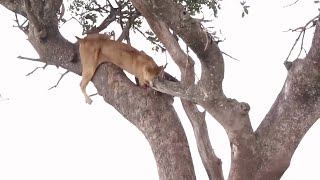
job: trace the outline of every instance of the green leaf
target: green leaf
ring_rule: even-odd
[[[248,14],[248,10],[249,9],[245,8],[244,9],[245,14]]]

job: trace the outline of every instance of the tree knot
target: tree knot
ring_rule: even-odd
[[[293,63],[288,61],[285,61],[284,64],[285,68],[289,71],[292,66]]]
[[[241,102],[240,105],[241,114],[247,114],[249,112],[250,108],[249,104],[244,102]]]

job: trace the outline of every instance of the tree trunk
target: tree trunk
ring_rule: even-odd
[[[173,101],[172,96],[157,92],[151,89],[146,90],[135,85],[126,77],[122,70],[114,65],[108,63],[99,67],[93,79],[93,82],[98,91],[99,95],[103,96],[106,102],[113,106],[116,110],[139,129],[144,135],[148,141],[154,154],[158,169],[160,180],[192,179],[196,179],[189,147],[184,130],[178,117],[172,105]],[[56,19],[49,19],[38,29],[46,28],[46,33],[45,37],[41,37],[37,36],[38,31],[30,20],[29,28],[26,32],[28,39],[39,55],[38,61],[64,68],[73,73],[80,75],[81,69],[78,53],[78,45],[70,43],[62,37],[58,30],[58,25]],[[16,1],[11,1],[2,1],[1,4],[10,10],[17,12],[25,12],[25,10],[21,4]],[[43,8],[40,3],[31,3],[32,10]],[[55,16],[49,16],[52,18],[58,18]],[[54,11],[46,13],[56,13]],[[50,5],[51,1],[46,2]],[[75,89],[76,92],[81,89]],[[21,13],[22,16],[27,14]]]
[[[224,62],[221,50],[216,43],[203,27],[200,21],[191,17],[183,5],[171,0],[131,0],[135,7],[140,10],[147,20],[150,26],[168,50],[173,59],[179,67],[183,78],[180,83],[167,81],[156,77],[153,81],[154,87],[159,93],[151,89],[142,89],[131,82],[119,68],[109,63],[100,66],[92,80],[100,95],[121,114],[141,131],[149,142],[157,164],[160,180],[196,179],[186,135],[175,110],[172,105],[174,95],[181,98],[185,109],[194,129],[199,152],[210,179],[223,179],[220,159],[214,153],[209,140],[204,115],[196,108],[196,104],[200,105],[221,124],[227,133],[231,148],[231,167],[228,179],[233,180],[253,179],[258,180],[279,180],[290,164],[290,161],[295,150],[305,134],[320,117],[320,34],[319,19],[314,20],[317,24],[311,48],[305,58],[296,60],[288,66],[288,76],[275,102],[257,130],[253,131],[249,115],[250,106],[246,103],[229,98],[223,93],[222,84],[224,76]],[[8,9],[29,19],[29,28],[23,30],[40,57],[37,61],[62,67],[73,73],[80,74],[81,70],[77,44],[72,44],[62,37],[58,30],[57,7],[57,1],[50,0],[46,1],[28,0],[21,1],[3,0],[0,3]],[[182,51],[174,37],[176,33],[197,56],[201,64],[202,73],[201,78],[195,85],[194,81],[194,61]]]

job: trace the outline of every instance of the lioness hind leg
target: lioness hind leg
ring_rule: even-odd
[[[80,83],[80,87],[82,92],[85,97],[85,102],[89,104],[93,103],[92,102],[92,100],[88,95],[86,91],[86,88],[88,84],[91,80],[94,74],[95,69],[91,69],[91,68],[89,69],[83,69],[82,75],[82,79]]]

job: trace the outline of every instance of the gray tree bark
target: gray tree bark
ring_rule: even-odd
[[[174,95],[180,97],[185,110],[193,126],[199,152],[208,175],[209,179],[224,179],[220,159],[215,155],[208,136],[204,113],[199,112],[194,104],[199,104],[223,126],[227,133],[232,151],[231,158],[231,167],[228,179],[233,180],[253,179],[258,180],[279,180],[290,164],[290,161],[295,150],[305,134],[320,117],[320,26],[318,18],[311,48],[304,59],[296,59],[288,69],[288,76],[280,93],[266,116],[256,131],[252,129],[249,114],[250,106],[246,103],[231,99],[225,96],[222,89],[222,84],[224,76],[224,62],[221,51],[217,45],[208,35],[198,20],[192,18],[182,5],[170,0],[131,0],[132,4],[143,14],[153,31],[167,49],[173,59],[180,69],[182,77],[181,82],[170,82],[156,77],[153,88],[163,93],[142,89],[133,84],[124,74],[122,70],[111,64],[105,64],[100,67],[93,78],[93,82],[100,95],[121,114],[133,124],[144,134],[150,145],[157,163],[160,180],[196,179],[187,139],[178,117],[172,105]],[[29,28],[23,31],[28,35],[28,39],[40,56],[39,61],[52,65],[60,66],[79,75],[81,71],[77,44],[72,44],[62,37],[58,29],[58,21],[56,13],[61,4],[56,5],[57,1],[41,1],[33,0],[27,1],[1,0],[0,2],[4,7],[29,19]],[[193,51],[197,56],[201,64],[202,71],[201,78],[198,83],[194,84],[194,62],[180,47],[170,30],[180,37]]]

